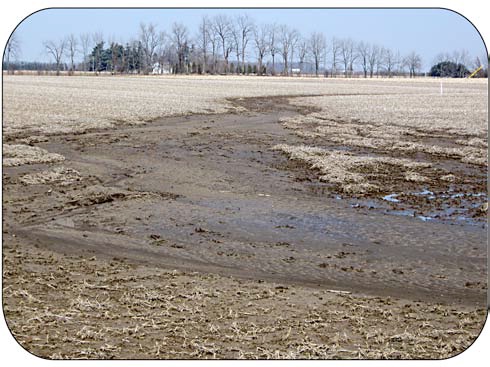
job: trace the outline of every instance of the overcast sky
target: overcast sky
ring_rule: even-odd
[[[340,38],[349,37],[358,41],[367,41],[400,51],[402,55],[414,50],[422,56],[424,62],[423,69],[429,69],[438,53],[466,49],[473,58],[477,56],[481,58],[486,54],[485,46],[477,30],[464,18],[458,14],[448,10],[438,9],[246,9],[239,10],[233,9],[49,9],[35,13],[21,22],[16,31],[21,41],[21,60],[32,61],[49,61],[42,45],[43,41],[59,39],[72,33],[76,35],[83,33],[102,32],[106,40],[110,38],[123,43],[137,36],[140,22],[152,22],[158,25],[161,30],[169,30],[173,22],[181,22],[188,26],[193,36],[195,34],[202,15],[212,16],[219,13],[232,15],[240,13],[247,13],[258,23],[274,23],[291,25],[305,35],[315,31],[323,32],[329,40],[333,36]]]

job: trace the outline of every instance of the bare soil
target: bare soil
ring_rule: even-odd
[[[288,103],[290,97],[235,100],[248,113],[164,118],[142,126],[51,137],[31,144],[66,157],[63,166],[80,174],[74,182],[52,181],[28,185],[22,178],[57,166],[49,163],[3,168],[4,311],[11,330],[24,347],[37,355],[54,358],[440,358],[460,353],[475,339],[484,324],[487,288],[486,226],[484,221],[424,221],[383,210],[383,200],[373,196],[374,204],[353,205],[352,198],[336,200],[334,188],[324,186],[302,167],[293,167],[284,155],[269,148],[279,143],[301,144],[305,141],[283,127],[278,119],[311,111]],[[432,202],[416,198],[412,205],[422,215],[433,208]],[[476,190],[483,190],[482,171],[471,171]],[[389,185],[393,179],[388,172],[378,177]]]

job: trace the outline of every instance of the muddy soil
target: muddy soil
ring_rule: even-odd
[[[220,275],[166,270],[150,265],[137,265],[117,258],[117,254],[111,259],[63,254],[27,244],[17,237],[10,237],[4,245],[3,308],[9,328],[16,339],[26,350],[40,357],[55,359],[141,359],[275,358],[314,359],[446,358],[456,355],[470,346],[482,328],[486,310],[471,306],[418,302],[387,297],[371,297],[282,283],[248,280]]]
[[[318,181],[305,167],[298,166],[270,148],[277,144],[304,144],[304,140],[282,126],[279,119],[312,112],[308,109],[289,104],[289,98],[237,99],[233,102],[248,111],[235,114],[190,116],[166,118],[142,126],[34,139],[29,143],[66,157],[63,163],[3,167],[3,193],[4,310],[11,330],[24,347],[40,356],[55,358],[438,358],[450,356],[466,348],[479,333],[485,317],[487,285],[486,228],[484,221],[422,220],[414,215],[394,215],[381,197],[338,197],[333,188]],[[421,213],[435,207],[424,195],[418,208]],[[38,180],[49,170],[57,170],[48,180]],[[271,328],[270,320],[280,320]]]
[[[95,255],[110,258],[114,256],[157,267],[198,271],[345,290],[366,294],[445,302],[484,305],[486,297],[486,230],[483,226],[437,222],[425,222],[412,217],[387,215],[384,211],[355,207],[347,200],[337,200],[299,179],[295,171],[284,169],[288,162],[281,153],[270,151],[271,147],[279,143],[301,144],[302,140],[281,126],[278,119],[311,112],[289,104],[289,98],[239,99],[235,103],[247,109],[247,113],[166,118],[143,126],[73,135],[54,136],[35,145],[67,157],[62,166],[81,172],[81,177],[76,184],[65,185],[58,183],[27,185],[20,181],[24,174],[47,170],[50,165],[34,165],[5,168],[3,181],[4,241],[14,235],[38,246],[67,254]]]

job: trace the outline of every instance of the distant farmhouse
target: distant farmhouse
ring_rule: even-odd
[[[156,75],[165,74],[170,74],[172,73],[172,69],[169,64],[165,65],[161,64],[158,62],[157,62],[153,64],[152,69],[152,74]]]

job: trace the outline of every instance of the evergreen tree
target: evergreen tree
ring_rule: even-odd
[[[437,77],[446,77],[459,78],[467,76],[470,72],[468,70],[464,65],[459,63],[457,64],[453,62],[449,61],[444,61],[432,66],[430,72],[430,76]]]

